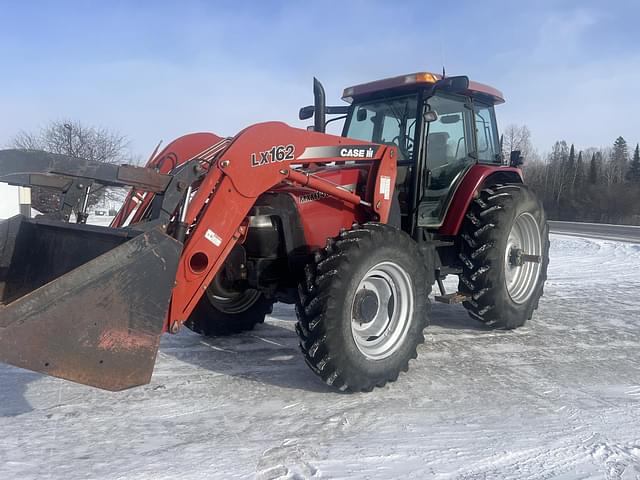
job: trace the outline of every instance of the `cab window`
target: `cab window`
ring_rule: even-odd
[[[417,95],[413,94],[397,97],[387,98],[361,103],[354,106],[349,119],[344,136],[351,138],[378,143],[397,146],[399,154],[399,161],[412,161],[417,110]]]
[[[475,124],[477,143],[477,155],[479,162],[492,164],[501,163],[501,157],[498,145],[497,131],[495,119],[495,114],[493,106],[485,105],[478,103],[474,103]]]

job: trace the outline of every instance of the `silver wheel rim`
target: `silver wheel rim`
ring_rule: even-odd
[[[541,262],[525,262],[519,265],[513,260],[515,253],[519,251],[525,254],[539,256],[542,260],[542,242],[540,228],[535,218],[529,213],[523,213],[516,218],[509,234],[504,258],[506,287],[511,299],[516,303],[521,304],[527,301],[535,290],[541,270]]]
[[[401,347],[408,332],[414,309],[413,288],[411,278],[405,270],[394,262],[385,261],[377,264],[366,273],[358,286],[351,305],[351,329],[353,338],[357,347],[363,355],[372,360],[379,360],[389,357]]]

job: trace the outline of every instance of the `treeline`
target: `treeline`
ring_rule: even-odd
[[[543,157],[538,156],[531,146],[529,133],[526,127],[512,127],[505,130],[503,145],[507,155],[510,150],[523,149],[525,157],[524,171],[526,184],[531,185],[543,202],[549,218],[555,220],[640,225],[640,147],[637,143],[634,149],[630,149],[624,137],[618,137],[611,147],[580,150],[562,140],[555,143],[551,151]],[[514,131],[525,137],[524,141],[514,142],[511,135]]]

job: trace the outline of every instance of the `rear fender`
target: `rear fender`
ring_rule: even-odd
[[[457,189],[448,209],[443,223],[438,232],[442,236],[456,236],[459,232],[465,215],[471,202],[482,188],[489,185],[500,183],[523,183],[522,170],[512,167],[498,166],[475,164],[467,173]]]

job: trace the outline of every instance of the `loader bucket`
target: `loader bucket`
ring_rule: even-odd
[[[31,220],[19,215],[0,223],[0,361],[16,366],[103,389],[116,391],[148,383],[152,373],[175,279],[181,244],[158,229],[142,232],[37,219]]]

